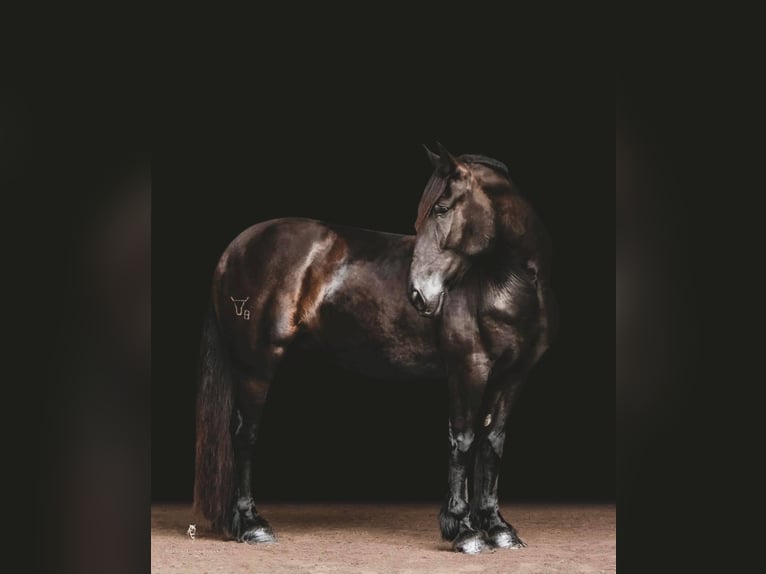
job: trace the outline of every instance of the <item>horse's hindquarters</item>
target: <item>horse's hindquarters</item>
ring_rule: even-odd
[[[299,219],[282,219],[269,221],[253,226],[238,236],[224,252],[214,275],[212,291],[218,318],[233,353],[241,363],[259,369],[275,355],[281,355],[299,332],[312,322],[324,278],[343,256],[342,246],[336,242],[333,232],[319,222]]]

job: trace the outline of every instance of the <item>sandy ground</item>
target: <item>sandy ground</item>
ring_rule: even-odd
[[[503,514],[517,529],[528,547],[523,549],[486,551],[478,556],[453,553],[449,544],[440,540],[437,522],[438,504],[259,504],[259,512],[269,520],[278,538],[277,544],[259,546],[224,541],[211,532],[208,525],[194,520],[189,505],[157,505],[152,508],[151,542],[152,546],[151,573],[323,573],[362,574],[417,573],[448,574],[497,572],[510,573],[588,573],[616,571],[615,505],[611,504],[561,505],[519,504],[500,507]],[[197,533],[194,541],[186,535],[190,523],[196,523]]]

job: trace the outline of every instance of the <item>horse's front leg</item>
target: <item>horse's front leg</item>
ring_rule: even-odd
[[[469,553],[479,553],[487,546],[484,535],[473,523],[470,510],[469,487],[469,472],[473,464],[475,427],[486,379],[485,370],[475,365],[462,368],[457,372],[451,373],[448,379],[450,408],[449,425],[449,446],[448,494],[439,516],[442,536],[445,540],[452,541],[454,550]]]
[[[521,383],[521,377],[510,377],[497,386],[490,384],[483,405],[486,412],[482,412],[482,424],[475,440],[475,451],[473,473],[473,489],[471,503],[471,522],[477,528],[486,533],[489,542],[493,547],[508,548],[519,548],[527,546],[519,537],[514,527],[503,518],[499,510],[498,493],[499,472],[506,435],[505,428],[513,399]]]

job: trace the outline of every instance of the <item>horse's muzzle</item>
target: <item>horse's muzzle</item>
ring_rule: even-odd
[[[411,302],[420,315],[426,317],[433,317],[439,315],[443,305],[444,297],[446,292],[442,290],[435,305],[429,305],[419,290],[412,288],[411,291],[410,298]]]

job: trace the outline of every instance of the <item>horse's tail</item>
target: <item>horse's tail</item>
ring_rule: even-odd
[[[194,510],[210,520],[215,531],[228,535],[231,522],[234,491],[235,462],[231,436],[231,421],[234,398],[234,380],[230,358],[225,348],[212,303],[204,326],[201,347],[200,375],[196,406],[196,451],[194,497]]]

